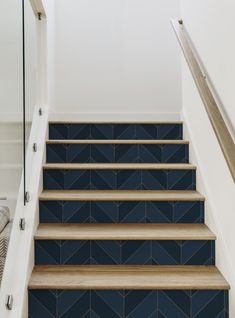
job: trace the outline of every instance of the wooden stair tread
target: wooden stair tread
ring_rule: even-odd
[[[202,224],[102,224],[40,224],[35,235],[35,240],[215,240],[215,235],[210,231],[206,225]]]
[[[189,144],[189,141],[183,140],[144,140],[136,139],[124,140],[126,139],[111,140],[103,139],[105,140],[88,139],[84,140],[66,139],[61,140],[59,139],[49,139],[51,140],[47,140],[47,144]]]
[[[195,191],[185,190],[187,191],[181,191],[165,190],[167,191],[159,190],[97,190],[44,190],[41,194],[39,198],[41,201],[50,200],[85,201],[142,201],[196,201],[204,201],[205,199],[199,192]]]
[[[120,289],[135,290],[223,290],[228,290],[230,286],[215,266],[145,266],[128,266],[124,265],[110,266],[95,265],[79,266],[60,266],[36,266],[33,271],[29,284],[29,289],[58,289],[81,290],[85,289],[100,290],[116,290]]]
[[[43,165],[44,170],[45,169],[65,169],[63,170],[72,169],[96,169],[113,170],[140,169],[147,170],[145,169],[154,170],[196,170],[196,166],[195,166],[191,164],[167,164],[159,163],[155,164],[147,163],[48,163]]]
[[[166,124],[166,125],[171,124],[177,124],[182,125],[183,123],[184,122],[180,120],[172,121],[153,121],[129,120],[110,120],[112,121],[98,120],[89,121],[83,120],[75,120],[69,119],[71,120],[50,120],[49,123],[50,124],[94,124],[94,125],[99,124],[109,125],[110,124],[131,124],[152,124],[156,125],[157,124],[161,125]]]

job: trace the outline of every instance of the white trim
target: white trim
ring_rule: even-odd
[[[5,267],[0,294],[0,312],[1,318],[24,318],[28,317],[27,308],[28,308],[27,299],[27,290],[28,282],[34,263],[34,234],[38,224],[38,196],[42,189],[41,168],[45,160],[45,143],[47,136],[49,111],[48,107],[43,107],[43,115],[39,117],[39,107],[36,107],[34,113],[28,148],[26,157],[27,167],[27,190],[30,194],[30,202],[24,207],[23,198],[23,175],[22,177],[17,202],[14,220],[7,257]],[[11,311],[6,310],[5,305],[5,296],[8,294],[12,294],[14,299],[13,308]],[[26,221],[26,228],[24,231],[20,231],[19,226],[19,219],[23,217]],[[36,141],[38,148],[37,153],[33,153],[32,146]]]
[[[76,113],[52,112],[50,115],[50,121],[65,121],[74,122],[78,121],[85,122],[89,121],[94,122],[109,122],[111,121],[116,122],[120,121],[121,122],[159,122],[164,121],[168,122],[173,121],[180,121],[180,113],[142,113],[100,113],[102,112],[96,113],[88,113],[84,112]]]

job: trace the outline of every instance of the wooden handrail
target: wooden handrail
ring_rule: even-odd
[[[224,119],[214,96],[217,96],[212,91],[207,82],[206,76],[205,76],[195,55],[183,25],[183,20],[172,20],[172,25],[182,49],[186,60],[188,64],[197,87],[203,102],[209,118],[223,153],[228,165],[231,174],[235,183],[235,144],[229,129]]]
[[[29,0],[31,4],[33,10],[37,18],[41,19],[41,17],[46,18],[46,15],[44,7],[42,0]]]

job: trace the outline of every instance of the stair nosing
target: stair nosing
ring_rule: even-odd
[[[39,225],[34,237],[35,241],[46,240],[134,240],[160,240],[195,240],[199,241],[202,240],[215,241],[216,237],[205,224],[104,224],[100,223],[90,224],[71,224],[65,223],[61,224],[49,223],[39,224]]]
[[[188,145],[190,141],[182,140],[156,140],[148,139],[150,140],[133,139],[129,140],[125,139],[102,139],[104,140],[98,139],[87,139],[83,140],[73,139],[48,139],[46,142],[47,145],[52,144],[151,144],[161,144],[179,144],[183,145],[184,144]]]
[[[166,163],[168,164],[162,163],[47,163],[43,165],[43,169],[46,170],[79,170],[83,169],[90,170],[144,170],[195,170],[198,168],[194,165],[190,164],[177,163],[179,164]]]
[[[142,121],[135,120],[133,121],[110,121],[105,121],[99,120],[89,121],[83,120],[85,121],[79,120],[81,121],[77,120],[51,120],[50,119],[49,124],[108,124],[106,125],[111,124],[147,124],[153,125],[162,124],[175,124],[182,125],[183,123],[183,121]]]
[[[184,265],[169,266],[157,265],[86,265],[48,265],[38,265],[34,267],[28,287],[29,290],[38,289],[67,289],[73,290],[77,289],[118,290],[118,289],[141,290],[227,290],[231,288],[216,266],[210,266],[200,265],[196,266]]]
[[[57,200],[64,201],[188,201],[205,201],[205,197],[196,191],[188,190],[177,191],[173,190],[110,190],[44,190],[39,197],[39,201],[53,201]]]

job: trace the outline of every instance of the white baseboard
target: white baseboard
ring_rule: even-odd
[[[50,121],[59,121],[64,122],[62,121],[77,122],[171,122],[180,121],[180,113],[141,113],[104,113],[100,112],[98,113],[84,112],[76,113],[68,112],[70,113],[60,112],[52,112],[50,115]]]

